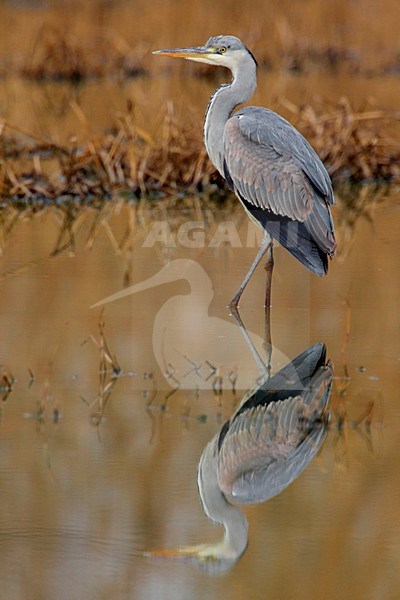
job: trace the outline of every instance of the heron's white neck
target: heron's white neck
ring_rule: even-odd
[[[198,475],[198,482],[199,492],[204,512],[212,521],[223,525],[225,530],[223,540],[214,546],[214,555],[226,559],[237,559],[242,555],[246,548],[248,543],[248,523],[246,518],[242,511],[237,507],[230,504],[221,491],[218,482],[218,454],[217,447],[218,433],[207,446],[203,453],[199,466]]]
[[[206,111],[204,126],[204,140],[207,152],[212,162],[222,176],[224,176],[223,167],[223,141],[224,127],[232,112],[238,105],[247,101],[253,94],[257,85],[256,78],[256,65],[249,53],[232,71],[233,79],[231,84],[224,84],[213,93]]]

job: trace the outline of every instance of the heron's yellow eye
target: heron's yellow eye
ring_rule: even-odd
[[[221,47],[220,49],[219,47],[219,52],[220,54],[224,54],[227,50],[227,48],[225,47]]]

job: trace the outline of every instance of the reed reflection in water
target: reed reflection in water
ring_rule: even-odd
[[[197,262],[191,259],[175,259],[166,264],[158,273],[147,279],[113,294],[96,303],[93,307],[101,306],[174,281],[186,280],[190,287],[190,294],[173,294],[160,308],[154,318],[152,341],[154,356],[160,369],[166,380],[173,389],[215,389],[218,383],[222,366],[235,389],[238,377],[237,366],[243,364],[243,353],[245,340],[250,350],[248,357],[254,356],[255,364],[240,372],[239,382],[242,390],[252,386],[256,376],[256,365],[261,374],[270,369],[271,356],[267,356],[267,367],[259,355],[267,339],[270,346],[270,313],[266,312],[265,339],[253,333],[251,341],[247,331],[243,326],[237,312],[233,313],[239,325],[217,317],[210,316],[208,311],[214,296],[212,281],[203,267]],[[287,361],[286,355],[274,348],[274,362],[280,366]],[[196,335],[200,326],[202,333],[201,338]],[[186,345],[182,346],[182,332]],[[193,349],[193,340],[198,341]]]
[[[98,212],[80,207],[74,218],[66,209],[18,212],[11,207],[3,211],[1,324],[0,351],[3,368],[1,492],[1,573],[3,594],[6,599],[35,598],[202,598],[206,588],[211,598],[265,598],[267,586],[271,598],[340,598],[345,584],[348,598],[395,598],[399,585],[399,536],[398,519],[399,478],[398,427],[399,423],[398,314],[399,280],[395,258],[399,253],[398,218],[399,195],[394,187],[343,198],[338,207],[338,231],[344,253],[334,262],[331,274],[324,282],[314,278],[306,290],[303,269],[283,253],[277,257],[282,275],[274,283],[273,340],[291,358],[318,339],[324,339],[336,368],[329,410],[332,416],[323,451],[296,482],[267,503],[246,507],[250,538],[247,551],[225,577],[212,578],[178,560],[142,559],[143,550],[215,540],[197,500],[194,474],[203,448],[235,410],[240,381],[235,396],[225,375],[221,392],[177,390],[163,412],[166,383],[154,357],[152,338],[155,316],[165,303],[190,291],[187,282],[170,283],[108,305],[105,310],[107,344],[123,373],[110,382],[118,368],[108,364],[109,377],[105,382],[98,310],[89,310],[93,303],[122,288],[127,271],[133,275],[126,285],[146,280],[165,265],[164,249],[142,247],[153,220],[162,218],[163,205],[107,204]],[[169,252],[168,259],[191,258],[202,266],[214,285],[214,296],[207,315],[228,322],[226,290],[233,288],[253,249],[224,247],[187,250],[178,245]],[[262,337],[264,315],[255,301],[262,296],[263,276],[256,278],[242,315],[248,329]],[[189,341],[183,322],[178,345],[192,358],[200,344],[211,343],[200,322]],[[204,221],[211,238],[219,221],[227,219],[222,211],[214,211],[210,229],[206,217],[211,204],[204,204]],[[246,376],[252,356],[242,342],[238,374]],[[186,215],[177,209],[169,222],[174,237]],[[245,241],[249,229],[237,210],[238,235]],[[158,394],[149,409],[142,390],[154,388]],[[200,295],[191,313],[193,328],[200,310]],[[373,411],[359,427],[366,437],[356,428],[373,402]],[[344,334],[349,339],[344,354],[346,372],[342,360]],[[97,341],[81,345],[91,333]],[[143,373],[153,373],[153,379],[144,380]]]

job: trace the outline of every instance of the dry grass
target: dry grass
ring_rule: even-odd
[[[134,76],[144,72],[145,54],[152,48],[169,40],[182,38],[182,32],[192,29],[193,42],[200,42],[215,32],[231,32],[244,38],[255,51],[260,65],[276,69],[303,72],[344,68],[353,72],[398,73],[399,53],[395,23],[397,7],[385,9],[385,19],[377,19],[369,36],[366,27],[361,35],[365,12],[359,5],[349,8],[343,0],[336,0],[333,7],[321,5],[318,1],[285,3],[271,0],[267,9],[262,1],[244,4],[239,16],[233,7],[226,2],[215,3],[205,1],[200,20],[197,8],[180,2],[166,4],[157,1],[149,4],[142,1],[126,2],[116,0],[112,2],[87,2],[84,6],[72,1],[67,3],[55,2],[35,14],[21,7],[0,7],[0,19],[5,23],[0,31],[4,46],[0,50],[0,72],[3,77],[15,74],[37,80],[67,80],[76,82],[84,79],[111,76]],[[201,68],[194,72],[196,76],[211,72]],[[388,43],[383,45],[381,40],[388,38]]]
[[[399,61],[398,33],[395,24],[396,4],[391,2],[369,32],[365,26],[372,16],[356,3],[351,5],[343,0],[330,3],[271,0],[267,11],[261,0],[237,8],[226,2],[218,3],[205,0],[200,15],[198,7],[181,3],[112,1],[79,3],[71,0],[67,3],[55,2],[37,11],[7,5],[0,8],[0,74],[29,78],[38,82],[61,81],[76,83],[95,78],[114,77],[120,81],[145,72],[151,49],[164,46],[174,40],[178,43],[202,42],[208,35],[226,31],[242,37],[255,52],[261,67],[303,72],[312,69],[328,71],[344,68],[352,72],[397,72]],[[201,125],[197,117],[187,112],[179,122],[170,104],[160,117],[158,127],[151,123],[156,136],[138,127],[131,106],[117,121],[110,132],[100,135],[88,134],[85,142],[49,142],[18,130],[13,123],[0,123],[0,152],[5,160],[0,162],[0,196],[4,201],[29,205],[69,199],[95,205],[101,200],[126,191],[135,196],[226,189],[207,158],[203,145]],[[345,99],[334,105],[299,107],[286,103],[296,124],[318,151],[335,181],[400,181],[399,117],[367,106],[356,110]],[[194,76],[220,78],[219,70],[185,65]],[[91,131],[90,121],[73,100],[75,115],[81,120],[81,131]]]
[[[122,79],[144,74],[143,57],[147,50],[139,46],[133,48],[121,37],[108,33],[89,38],[79,38],[59,27],[42,27],[38,32],[31,52],[22,59],[16,70],[20,76],[39,81],[70,81],[76,83],[86,79],[100,78],[110,75]]]
[[[5,159],[0,168],[0,197],[13,201],[24,200],[28,202],[46,200],[54,201],[67,198],[73,198],[89,203],[99,198],[112,197],[115,193],[129,190],[136,196],[146,193],[158,192],[174,194],[183,189],[199,190],[210,183],[215,170],[209,162],[202,144],[201,129],[194,127],[190,121],[181,125],[175,117],[173,107],[169,104],[161,118],[157,141],[150,134],[135,125],[131,110],[121,117],[113,132],[90,140],[85,146],[78,148],[73,140],[67,145],[48,144],[33,137],[29,138],[8,124],[3,123],[0,141]]]
[[[176,117],[173,106],[169,103],[160,118],[156,138],[136,125],[132,105],[119,119],[111,133],[95,137],[79,148],[74,139],[64,145],[49,143],[31,136],[4,122],[0,128],[0,142],[4,159],[0,166],[0,196],[6,202],[29,204],[55,202],[71,198],[86,204],[96,204],[102,199],[126,192],[136,197],[146,194],[156,196],[207,190],[211,192],[227,189],[207,158],[203,143],[201,124],[189,113],[181,122]],[[370,181],[400,182],[400,141],[399,115],[366,107],[354,111],[347,99],[342,99],[337,106],[299,107],[283,101],[284,107],[295,115],[295,124],[310,141],[325,163],[334,181],[366,182]],[[86,119],[75,107],[82,121]]]
[[[99,389],[98,393],[93,401],[89,402],[81,396],[82,399],[93,411],[91,415],[91,423],[97,427],[102,423],[106,407],[118,378],[121,374],[121,369],[115,356],[110,350],[105,334],[105,322],[103,318],[103,312],[101,312],[98,323],[99,333],[98,339],[92,335],[82,343],[84,344],[89,340],[93,343],[98,350],[99,354]]]
[[[66,81],[77,83],[87,80],[111,77],[120,80],[147,74],[146,66],[152,47],[150,43],[140,42],[132,46],[125,38],[114,33],[107,29],[96,35],[82,38],[58,25],[43,27],[39,29],[29,51],[19,57],[0,60],[0,75],[4,78],[16,74],[20,77],[40,82],[47,81]],[[336,42],[318,43],[307,37],[299,38],[290,35],[285,37],[275,48],[265,48],[262,39],[257,42],[257,60],[260,68],[301,73],[308,73],[312,71],[335,72],[340,70],[360,74],[376,75],[395,74],[399,72],[399,51],[386,54],[381,63],[371,68],[362,59],[359,52],[348,46]],[[205,77],[212,80],[219,79],[219,72],[205,65],[187,66],[193,77]]]
[[[13,75],[41,82],[46,81],[66,81],[77,83],[85,80],[112,77],[120,80],[146,74],[146,57],[150,56],[151,46],[147,43],[136,43],[134,47],[123,37],[105,29],[95,36],[91,33],[83,38],[76,35],[72,30],[65,30],[60,24],[51,26],[47,25],[39,29],[29,51],[17,58],[0,61],[0,72],[2,77]],[[336,43],[319,44],[307,38],[300,39],[287,34],[276,49],[264,48],[263,40],[258,40],[257,60],[261,68],[307,73],[313,70],[334,71],[345,69],[359,73],[365,70],[359,56],[352,49]],[[219,74],[216,70],[205,65],[187,66],[193,77],[205,77],[212,80],[218,79]],[[376,69],[377,73],[393,72],[398,64],[398,54],[387,56],[385,63]]]
[[[311,142],[326,165],[333,180],[350,181],[360,182],[377,180],[382,181],[400,181],[400,126],[400,113],[395,114],[386,112],[367,105],[357,110],[353,108],[347,98],[342,98],[336,106],[320,106],[316,108],[306,106],[301,108],[291,107],[296,116],[296,125]]]
[[[12,391],[15,382],[15,378],[11,372],[2,365],[0,368],[0,421],[1,419],[1,415],[2,411],[1,404],[5,402]]]

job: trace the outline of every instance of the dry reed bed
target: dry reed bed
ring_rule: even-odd
[[[392,113],[370,107],[366,105],[358,110],[354,110],[347,98],[342,98],[336,106],[330,105],[320,106],[316,109],[310,106],[299,108],[286,102],[286,106],[295,114],[295,124],[298,128],[312,144],[327,167],[332,180],[361,182],[375,180],[400,182],[400,113]]]
[[[124,38],[106,30],[100,34],[82,39],[77,37],[70,31],[55,26],[40,28],[30,49],[26,53],[16,57],[7,55],[0,60],[0,76],[5,78],[11,75],[38,81],[66,81],[78,83],[84,80],[108,77],[122,79],[147,74],[146,63],[151,54],[152,47],[147,43],[136,43],[134,48]],[[351,49],[338,44],[327,44],[319,45],[307,40],[289,42],[273,53],[268,49],[260,48],[257,54],[258,63],[261,68],[300,72],[308,72],[314,69],[329,71],[344,69],[354,73],[371,72],[362,63],[360,56]],[[399,63],[397,54],[386,58],[386,62],[374,70],[378,73],[395,72]],[[194,77],[206,77],[212,79],[218,78],[215,69],[197,65],[197,69],[191,70]]]
[[[20,7],[0,6],[0,21],[4,22],[2,33],[3,46],[0,50],[0,74],[4,77],[15,74],[37,80],[67,80],[71,81],[108,76],[134,76],[144,72],[146,59],[152,49],[176,39],[176,45],[182,37],[182,29],[192,29],[192,43],[205,41],[210,34],[231,32],[243,38],[254,51],[261,66],[299,72],[314,70],[336,70],[340,68],[359,73],[398,73],[400,69],[399,53],[395,23],[397,7],[393,6],[393,20],[387,6],[384,21],[380,19],[369,34],[360,35],[360,26],[365,21],[362,6],[349,8],[344,0],[337,0],[334,7],[324,6],[316,0],[304,6],[304,2],[292,2],[289,11],[277,0],[272,0],[267,11],[263,2],[252,3],[247,15],[245,3],[240,15],[240,27],[238,31],[237,18],[228,3],[204,2],[203,11],[207,18],[199,22],[198,9],[181,3],[143,2],[115,2],[62,3],[54,2],[52,7],[43,8],[35,14]],[[326,27],[333,17],[337,26]],[[346,32],[340,31],[339,21]],[[251,16],[257,14],[256,22]]]
[[[92,139],[79,148],[74,140],[64,145],[54,144],[35,138],[7,123],[0,124],[0,150],[4,159],[0,164],[0,197],[7,203],[55,202],[69,197],[88,204],[126,192],[135,198],[145,194],[155,196],[206,191],[224,195],[226,188],[206,156],[203,144],[201,127],[191,113],[179,121],[170,103],[161,116],[156,138],[136,125],[131,105],[110,133]],[[400,144],[399,115],[365,107],[356,112],[345,98],[335,106],[297,107],[283,100],[283,108],[292,112],[294,123],[310,141],[325,163],[334,181],[364,182],[369,181],[400,182]]]
[[[13,72],[22,77],[39,81],[69,81],[77,83],[87,79],[97,79],[110,75],[122,79],[144,74],[143,57],[148,53],[148,49],[138,44],[133,48],[121,37],[108,32],[92,37],[81,39],[57,27],[42,27],[38,32],[31,51],[25,56],[21,57],[19,62],[15,66]],[[7,69],[3,68],[3,75],[7,74]]]
[[[43,26],[38,31],[29,51],[18,56],[3,56],[0,62],[0,76],[4,78],[11,75],[38,81],[66,81],[78,83],[84,80],[111,77],[122,80],[127,78],[147,74],[146,64],[151,54],[152,46],[147,42],[136,42],[134,48],[125,38],[106,29],[99,34],[83,38],[78,37],[72,32],[57,26]],[[345,70],[352,73],[372,75],[398,74],[400,70],[400,61],[398,52],[388,53],[382,59],[381,63],[371,68],[364,62],[360,53],[340,43],[317,43],[307,38],[300,39],[288,37],[272,52],[270,48],[264,48],[261,40],[255,41],[259,66],[262,68],[304,73],[314,70],[327,71]],[[218,78],[215,69],[197,65],[195,70],[188,67],[194,77]]]

